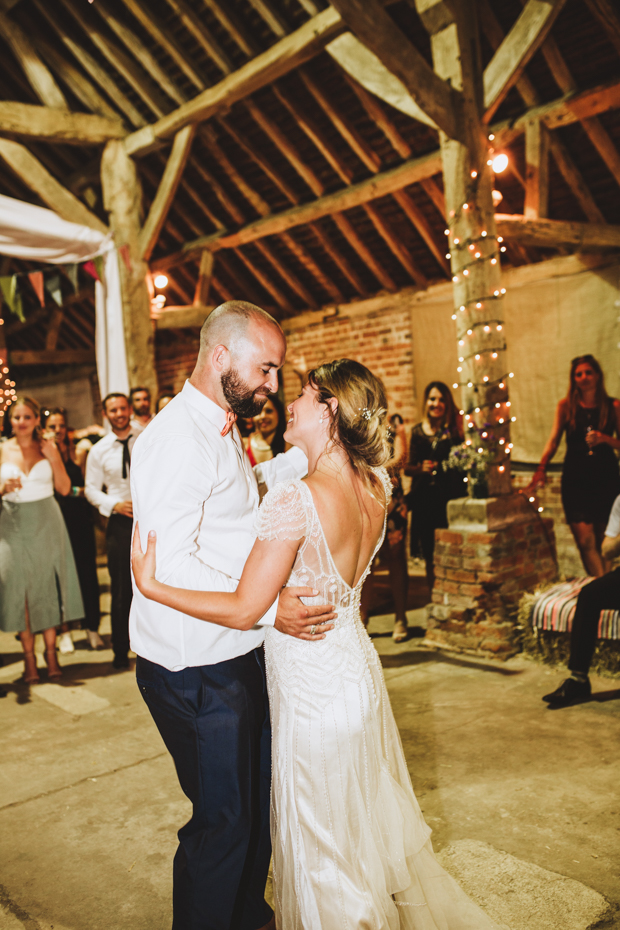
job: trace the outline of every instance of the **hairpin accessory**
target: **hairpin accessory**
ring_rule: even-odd
[[[361,418],[368,421],[370,420],[373,414],[373,412],[369,410],[368,406],[363,408],[359,408]]]

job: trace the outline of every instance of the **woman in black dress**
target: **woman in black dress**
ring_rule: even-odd
[[[46,433],[53,435],[72,485],[71,493],[65,497],[56,496],[62,512],[69,535],[76,565],[85,612],[82,624],[86,630],[90,648],[101,648],[104,644],[98,632],[100,621],[99,587],[96,562],[96,548],[92,510],[84,495],[84,478],[82,470],[74,458],[72,446],[68,438],[66,411],[62,406],[50,409],[45,426]],[[63,626],[61,639],[70,636],[68,629]],[[70,645],[67,651],[74,651]]]
[[[404,473],[413,477],[411,488],[407,498],[412,515],[411,522],[411,554],[414,555],[421,550],[425,562],[427,579],[431,592],[434,584],[434,570],[433,563],[435,539],[435,529],[447,527],[447,502],[451,499],[466,496],[467,492],[462,474],[453,470],[444,471],[441,463],[448,458],[451,448],[462,442],[463,438],[458,421],[458,414],[450,390],[444,382],[434,381],[427,385],[424,394],[425,416],[422,422],[414,426],[411,434],[409,458]]]
[[[567,449],[562,472],[562,501],[565,514],[581,556],[584,567],[590,576],[599,577],[611,568],[602,557],[601,546],[613,502],[620,492],[620,471],[614,450],[620,449],[620,440],[613,435],[620,436],[620,400],[609,397],[605,389],[603,372],[597,360],[590,354],[572,359],[568,395],[558,403],[552,431],[529,489],[534,489],[545,484],[547,466],[553,457],[565,431]]]

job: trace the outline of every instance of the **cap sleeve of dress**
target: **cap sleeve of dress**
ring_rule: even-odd
[[[306,536],[308,519],[306,498],[300,481],[296,479],[277,483],[265,496],[260,506],[255,523],[255,533],[258,539],[263,540],[285,539],[292,540],[299,540]]]

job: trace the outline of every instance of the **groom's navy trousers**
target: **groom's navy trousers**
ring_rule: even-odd
[[[173,868],[173,930],[258,930],[271,920],[272,911],[263,899],[271,854],[269,823],[271,767],[271,735],[262,646],[245,655],[224,662],[172,672],[139,656],[136,663],[137,684],[165,743],[174,760],[181,788],[193,804],[193,817],[178,833],[179,841]]]

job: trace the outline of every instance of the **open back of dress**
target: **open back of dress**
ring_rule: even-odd
[[[335,568],[308,486],[296,480],[276,485],[265,498],[258,514],[257,534],[260,539],[287,538],[301,541],[288,586],[311,586],[320,592],[312,602],[334,603],[339,614],[334,628],[323,641],[311,642],[292,638],[268,627],[265,646],[273,738],[272,831],[276,917],[278,930],[492,930],[495,926],[435,860],[427,827],[414,794],[402,747],[388,697],[379,658],[360,619],[361,590],[384,534],[355,588],[348,587]],[[389,501],[391,484],[386,471],[377,470]]]

